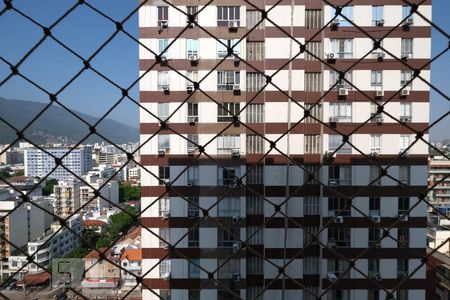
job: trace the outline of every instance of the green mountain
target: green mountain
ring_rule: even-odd
[[[24,136],[34,142],[40,144],[51,142],[62,142],[75,143],[79,141],[89,134],[89,126],[68,112],[60,106],[53,104],[29,127],[23,132]],[[47,104],[38,102],[19,100],[8,100],[0,97],[0,144],[8,144],[14,141],[17,137],[15,130],[11,129],[4,121],[18,129],[22,130],[35,116],[45,108]],[[135,142],[139,140],[139,129],[121,123],[110,119],[104,119],[96,128],[97,132],[114,143],[118,143]],[[91,116],[72,110],[72,112],[92,125],[100,118]],[[103,140],[99,135],[93,134],[84,143],[99,142]]]

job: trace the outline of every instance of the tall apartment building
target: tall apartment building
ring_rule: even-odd
[[[355,1],[353,6],[343,7],[342,14],[367,32],[362,32],[341,16],[319,31],[334,15],[335,10],[320,0],[287,2],[253,2],[258,8],[266,11],[269,19],[259,23],[263,13],[244,1],[217,3],[175,1],[176,8],[162,2],[150,1],[139,9],[140,43],[140,75],[141,118],[141,163],[159,179],[143,170],[141,175],[142,193],[142,222],[162,239],[142,230],[143,299],[158,299],[155,292],[165,299],[252,299],[261,294],[264,299],[314,299],[328,288],[326,299],[385,299],[387,290],[395,289],[394,299],[425,299],[425,267],[419,267],[426,248],[426,206],[421,202],[416,206],[418,191],[426,192],[428,147],[420,141],[410,147],[418,130],[424,130],[428,126],[429,86],[421,80],[414,80],[408,65],[417,68],[430,60],[430,25],[417,14],[408,17],[410,10],[400,2],[383,0],[372,6],[366,1]],[[195,19],[206,31],[194,25],[182,32],[189,22],[183,12],[191,15],[200,12]],[[431,19],[431,1],[425,1],[419,8],[420,13]],[[381,44],[387,51],[373,48],[373,39],[382,39]],[[392,237],[382,238],[382,229],[395,223],[389,231]],[[376,179],[381,173],[378,164],[388,168],[388,176]],[[203,215],[198,206],[208,210],[208,218],[195,225]],[[333,68],[340,71],[350,69],[344,77],[355,86],[343,80]],[[419,74],[430,81],[429,67]],[[303,107],[310,111],[310,117],[303,120]],[[259,71],[269,76],[271,82],[260,92],[267,80]],[[172,253],[166,242],[176,245],[177,252]],[[341,147],[343,136],[352,133],[348,141]],[[307,53],[299,52],[305,40]],[[356,259],[352,269],[346,273],[352,259]],[[248,242],[246,249],[240,249],[240,242]],[[397,284],[405,278],[405,283],[397,290]],[[348,198],[355,196],[352,209]],[[378,108],[382,104],[390,117]],[[311,233],[318,234],[319,245]],[[212,159],[199,152],[202,148]],[[404,61],[395,60],[390,53]],[[237,119],[246,124],[238,126]],[[331,67],[316,59],[325,60]]]
[[[77,181],[59,181],[57,185],[54,186],[54,200],[53,205],[55,214],[63,218],[66,218],[71,215],[75,213],[80,207],[80,190],[81,182]]]
[[[441,206],[447,210],[450,210],[450,178],[445,178],[450,172],[450,161],[443,159],[436,159],[432,158],[429,162],[429,175],[428,180],[429,188],[432,188],[428,194],[430,203],[436,206]]]
[[[90,186],[82,186],[80,188],[80,205],[83,206],[82,212],[100,211],[106,208],[111,208],[114,206],[110,203],[119,204],[119,183],[113,179],[105,184],[106,179],[98,179],[93,182],[90,182]],[[95,191],[90,187],[91,185],[94,189],[99,190],[101,197],[95,197]],[[107,198],[109,202],[105,200]]]
[[[75,148],[71,147],[44,147],[45,152],[38,148],[27,148],[24,150],[25,172],[25,176],[34,177],[43,177],[50,173],[52,173],[46,178],[50,179],[65,180],[71,180],[75,178],[74,174],[78,177],[85,174],[92,169],[93,164],[92,159],[92,146],[87,145]],[[53,169],[56,165],[55,160],[49,153],[59,158],[64,156],[69,150],[73,150],[69,154],[62,159],[62,164],[72,172],[70,172],[60,166],[53,171]]]

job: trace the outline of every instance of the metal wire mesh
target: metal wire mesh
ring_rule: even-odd
[[[343,13],[343,8],[354,4],[352,0],[337,4],[332,1],[322,1],[335,8],[336,15],[314,32],[310,38],[301,43],[291,32],[270,19],[271,11],[281,4],[280,0],[267,9],[261,9],[259,5],[245,0],[241,4],[260,12],[261,18],[252,28],[248,28],[240,37],[239,42],[243,41],[264,22],[278,29],[293,45],[294,50],[283,65],[270,75],[235,51],[236,45],[227,45],[196,20],[208,6],[218,4],[210,0],[192,16],[170,2],[163,0],[164,4],[187,16],[188,23],[167,46],[165,50],[170,49],[178,39],[191,29],[192,25],[208,37],[214,39],[228,50],[226,55],[218,61],[197,83],[175,67],[161,53],[156,53],[127,31],[124,25],[149,1],[143,1],[122,20],[115,20],[87,1],[78,0],[52,24],[45,26],[14,5],[16,1],[6,0],[0,14],[0,18],[8,14],[17,14],[43,32],[42,37],[19,61],[14,62],[0,56],[0,60],[10,68],[10,73],[0,81],[0,87],[17,76],[49,96],[48,105],[30,120],[26,126],[18,128],[4,117],[0,118],[17,136],[1,154],[20,141],[26,141],[53,158],[55,162],[54,172],[59,166],[95,191],[95,196],[67,218],[63,218],[30,200],[29,194],[34,190],[25,193],[5,179],[0,180],[19,193],[23,204],[35,206],[53,216],[62,226],[54,235],[65,228],[81,240],[84,236],[67,226],[68,218],[77,214],[95,198],[101,198],[119,209],[124,209],[103,196],[100,191],[112,178],[106,180],[98,190],[63,164],[63,160],[72,150],[61,157],[56,156],[31,140],[25,133],[51,106],[58,105],[83,123],[90,132],[74,146],[79,146],[93,135],[97,135],[127,155],[127,163],[134,162],[163,185],[165,190],[159,197],[135,216],[130,214],[136,225],[170,246],[161,261],[174,256],[186,260],[207,274],[208,278],[199,286],[198,291],[214,284],[215,288],[227,291],[229,298],[241,299],[240,287],[234,287],[216,276],[220,269],[234,258],[245,254],[257,257],[278,271],[276,277],[266,282],[253,299],[261,298],[281,278],[283,294],[287,286],[302,290],[311,297],[321,299],[338,287],[341,281],[352,271],[371,282],[371,288],[385,291],[388,299],[396,299],[396,291],[424,265],[435,268],[427,259],[433,254],[408,249],[408,253],[421,259],[421,263],[403,278],[389,285],[368,275],[357,266],[357,261],[371,251],[375,251],[383,239],[393,240],[401,248],[408,248],[408,243],[392,234],[391,229],[401,227],[402,216],[387,225],[376,221],[354,204],[354,199],[365,192],[381,178],[389,178],[416,196],[417,201],[408,208],[407,214],[424,202],[444,218],[449,219],[427,200],[426,193],[448,178],[449,174],[427,190],[402,182],[388,171],[391,166],[401,164],[407,158],[408,152],[416,143],[424,143],[447,159],[448,155],[430,144],[424,136],[433,126],[444,121],[450,112],[445,113],[433,123],[421,130],[395,116],[388,108],[387,104],[399,97],[403,89],[412,82],[421,81],[447,101],[449,97],[438,87],[429,82],[420,72],[448,52],[448,46],[424,64],[419,66],[397,56],[382,42],[397,30],[402,30],[406,20],[412,15],[422,19],[441,34],[444,38],[450,39],[446,31],[427,19],[418,9],[425,1],[411,2],[404,0],[402,4],[410,6],[410,12],[402,21],[386,30],[383,35],[376,35],[357,24]],[[175,113],[197,93],[218,106],[231,117],[229,122],[209,141],[201,145],[196,141],[190,140],[199,150],[179,174],[169,182],[165,182],[146,165],[134,158],[140,149],[160,134],[172,134],[187,140],[170,122]],[[258,136],[270,146],[267,152],[259,154],[254,163],[247,163],[247,169],[241,177],[229,171],[232,187],[219,196],[213,205],[205,207],[186,196],[173,184],[201,159],[207,159],[211,163],[226,170],[227,161],[207,153],[206,148],[222,134],[234,126],[244,128],[248,134]],[[336,213],[336,217],[346,216],[346,211],[352,209],[364,218],[368,227],[381,230],[382,234],[373,244],[350,258],[320,239],[325,229],[344,227],[337,225],[335,217],[325,218],[319,230],[315,233],[303,223],[301,219],[290,216],[286,209],[287,203],[299,195],[312,183],[318,185],[329,195],[345,199],[345,205]],[[131,96],[130,92],[150,71],[160,67],[172,71],[192,83],[193,89],[167,119],[163,119]],[[353,83],[346,75],[370,56],[374,50],[382,50],[387,56],[400,64],[406,70],[411,70],[412,76],[400,89],[381,102]],[[239,111],[233,111],[203,87],[208,76],[217,70],[232,55],[235,61],[263,77],[264,83]],[[124,35],[154,56],[151,65],[129,86],[122,86],[100,71],[92,62],[119,34]],[[96,123],[90,123],[74,112],[61,101],[60,96],[78,77],[89,70],[113,86],[121,94]],[[133,152],[128,152],[97,130],[99,125],[117,106],[126,101],[134,103],[144,114],[148,114],[159,121],[159,128]],[[47,40],[52,40],[78,60],[83,66],[59,90],[52,91],[32,80],[21,69],[22,64]],[[337,81],[316,100],[307,107],[291,93],[277,84],[276,75],[286,68],[291,68],[294,61],[304,55],[308,55],[330,70],[337,72]],[[287,130],[273,141],[239,117],[246,109],[268,87],[282,93],[292,106],[298,106],[304,114],[289,122]],[[404,131],[415,135],[415,140],[395,158],[383,165],[378,159],[356,147],[350,138],[382,114],[403,126]],[[342,67],[310,50],[308,44],[330,27],[337,17],[351,24],[356,31],[373,42],[373,48],[352,63]],[[71,14],[75,14],[80,7],[88,9],[116,27],[115,32],[110,36],[89,56],[79,54],[53,33],[59,24]],[[183,199],[202,213],[183,236],[176,241],[168,241],[141,222],[141,216],[167,194]],[[364,99],[376,105],[378,112],[351,130],[343,130],[333,122],[327,122],[313,113],[315,107],[320,105],[325,98],[341,84],[346,84]],[[308,119],[314,121],[342,138],[342,143],[336,149],[321,156],[321,163],[313,168],[308,168],[288,152],[281,150],[279,144]],[[182,240],[207,221],[214,227],[222,230],[239,243],[239,248],[222,260],[215,271],[209,270],[178,249]],[[371,165],[379,168],[379,176],[353,194],[320,181],[316,175],[325,167],[332,166],[335,154],[348,145]],[[254,232],[242,239],[225,220],[210,216],[212,210],[227,197],[241,191],[261,198],[267,206],[273,208],[273,212],[264,219]],[[250,173],[271,154],[281,155],[288,167],[298,167],[306,176],[305,183],[294,188],[286,187],[286,196],[280,203],[276,203],[259,190],[246,182]],[[334,282],[322,286],[322,292],[318,293],[287,272],[295,260],[301,258],[318,244],[332,256],[348,262],[348,267],[339,274]],[[279,264],[248,242],[268,225],[281,217],[285,228],[301,229],[310,242],[288,254],[284,247],[284,260]],[[88,241],[84,241],[91,248],[98,252],[98,258],[105,261],[136,278],[136,286],[120,298],[125,299],[140,285],[159,298],[164,299],[145,279],[159,264],[139,275],[132,273],[106,255],[110,248],[98,249]],[[29,254],[4,236],[0,234],[0,239],[11,245],[28,258],[28,263],[18,270],[17,274],[29,264],[33,263],[45,270],[49,269],[34,261],[35,253]],[[72,294],[85,299],[89,298],[76,288],[68,288]],[[50,172],[35,184],[36,189],[49,177]],[[123,233],[116,241],[120,240],[127,233]],[[15,211],[11,210],[2,220]],[[8,297],[0,292],[0,297]],[[125,164],[114,175],[118,174]]]

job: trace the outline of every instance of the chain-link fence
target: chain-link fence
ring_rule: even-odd
[[[404,55],[409,49],[405,43],[400,56],[391,44],[391,37],[400,38],[405,31],[408,39],[418,34],[412,20],[435,30],[441,39],[450,39],[445,30],[433,23],[420,8],[424,5],[431,5],[431,1],[396,1],[396,5],[407,6],[407,12],[394,24],[385,8],[385,16],[374,20],[374,30],[366,26],[360,26],[348,9],[365,1],[299,1],[304,5],[318,11],[317,20],[305,18],[311,25],[301,39],[293,22],[298,4],[278,1],[270,4],[241,1],[233,6],[244,6],[256,15],[254,22],[245,26],[227,24],[229,31],[237,34],[234,42],[226,44],[220,35],[200,21],[208,8],[228,4],[209,1],[190,11],[169,1],[158,3],[142,1],[123,19],[117,21],[88,1],[76,1],[51,24],[41,24],[23,9],[16,7],[16,1],[5,0],[0,14],[0,18],[14,14],[42,31],[42,37],[19,61],[10,61],[1,54],[2,67],[10,70],[0,81],[0,88],[16,77],[49,96],[47,105],[24,126],[19,128],[6,116],[0,114],[0,120],[17,135],[1,153],[5,153],[18,142],[25,141],[54,159],[53,170],[35,182],[33,188],[26,192],[6,178],[0,180],[19,195],[20,202],[1,217],[2,222],[23,206],[35,207],[56,219],[61,226],[50,234],[49,240],[64,230],[81,240],[92,252],[84,258],[85,275],[101,262],[118,271],[114,278],[134,277],[134,285],[127,290],[108,294],[87,294],[84,290],[65,283],[63,292],[69,297],[90,299],[94,297],[129,298],[141,287],[156,298],[168,299],[170,292],[162,293],[161,284],[150,278],[170,258],[183,259],[205,276],[190,288],[189,299],[197,299],[205,289],[221,290],[220,299],[261,299],[272,290],[282,291],[274,297],[284,299],[292,298],[291,290],[303,290],[302,296],[295,294],[294,299],[351,299],[344,293],[362,283],[365,289],[382,291],[387,299],[407,299],[402,292],[415,288],[414,283],[419,282],[419,289],[426,290],[419,278],[424,279],[424,267],[435,269],[427,260],[439,247],[427,254],[424,247],[410,248],[409,235],[398,234],[404,228],[426,228],[424,203],[447,220],[447,215],[431,205],[426,195],[433,187],[449,178],[450,173],[429,187],[423,182],[413,184],[392,172],[393,167],[413,165],[427,157],[429,147],[447,159],[448,155],[428,142],[428,132],[436,124],[447,121],[448,111],[432,123],[420,126],[398,114],[391,104],[412,95],[411,84],[418,82],[447,101],[449,97],[429,80],[430,64],[447,54],[447,46],[430,59],[416,59]],[[132,220],[132,230],[142,230],[142,237],[156,236],[164,252],[155,265],[145,263],[147,252],[143,249],[142,273],[134,273],[114,255],[114,246],[123,241],[130,232],[122,232],[110,240],[106,247],[98,248],[71,221],[92,202],[100,198],[121,211]],[[114,146],[128,158],[101,186],[94,186],[63,163],[64,159],[94,135]],[[25,132],[53,106],[58,106],[77,119],[88,132],[62,155],[56,155],[29,137]],[[98,121],[91,123],[65,105],[61,94],[86,72],[91,72],[111,85],[118,96]],[[50,90],[29,77],[21,67],[49,39],[79,61],[81,68],[57,90]],[[186,25],[179,29],[159,53],[125,29],[128,21],[147,5],[159,5],[185,15]],[[94,191],[91,199],[64,217],[30,198],[34,190],[40,189],[54,171],[62,168]],[[60,23],[81,9],[86,9],[117,29],[89,56],[79,54],[55,33]],[[155,69],[169,71],[190,82],[184,97],[176,100],[179,106],[164,116],[131,95],[130,91]],[[130,86],[123,86],[97,68],[93,62],[120,34],[138,45],[149,57],[141,66],[141,74]],[[221,45],[224,54],[213,62],[201,80],[190,78],[167,54],[179,38],[183,38],[193,30]],[[156,126],[141,126],[142,136],[140,146],[131,152],[123,148],[97,128],[124,101],[138,106],[142,114],[154,118]],[[148,192],[149,182],[142,181],[142,196],[152,196],[154,200],[142,206],[140,212],[126,209],[99,192],[130,163],[140,166],[142,177],[156,179],[160,187]],[[208,141],[191,140],[172,120],[181,106],[196,102],[196,96],[217,105],[226,117]],[[222,97],[205,88],[209,77],[229,61],[230,57],[237,69],[253,73],[259,82],[255,89],[246,93],[243,107],[225,105]],[[263,26],[275,28],[280,36],[289,40],[289,54],[272,70],[236,50],[239,43],[244,43]],[[153,210],[167,195],[180,198],[196,211],[187,223],[190,227],[176,240],[169,239],[159,231],[154,219],[141,217]],[[227,188],[215,192],[216,202],[207,205],[193,200],[191,192],[179,187],[177,182],[194,167],[204,163],[223,169]],[[255,126],[243,117],[251,104],[258,103],[266,91],[277,91],[288,104],[289,112],[283,132],[268,136],[263,126]],[[172,161],[169,152],[136,159],[138,152],[163,134],[169,134],[193,145],[194,152],[184,157],[182,170],[168,180],[165,173],[151,168],[159,159],[169,165]],[[205,226],[219,230],[228,237],[225,247],[230,249],[221,253],[217,267],[211,269],[179,245],[197,230]],[[400,132],[414,137],[396,155],[384,155],[366,151],[361,142],[351,138],[371,126],[387,127],[382,118],[400,126],[391,131],[379,129],[381,133]],[[404,70],[405,74],[399,90],[377,94],[358,86],[351,73],[370,59],[378,62],[376,70]],[[402,214],[390,219],[372,215],[358,204],[358,197],[368,197],[369,188],[378,185],[380,180],[393,182],[401,191],[392,193],[387,187],[381,187],[375,196],[411,197],[414,201],[403,209]],[[322,103],[349,97],[349,92],[375,108],[370,117],[349,127],[340,126],[340,120],[326,119],[316,112],[323,109]],[[277,156],[278,164],[304,174],[304,184],[290,184],[290,171],[285,171],[286,185],[277,196],[284,198],[276,201],[268,192],[248,179],[260,166]],[[337,185],[352,186],[351,182],[340,184],[319,176],[336,165],[357,164],[356,160],[342,159],[341,150],[357,156],[366,165],[375,167],[376,173],[367,185],[347,189]],[[259,138],[267,148],[244,160],[241,151],[225,157],[207,151],[224,134],[237,127],[239,132]],[[316,64],[316,73],[333,73],[330,86],[317,92],[311,92],[308,103],[298,97],[292,88],[293,69],[300,69],[306,56]],[[340,139],[333,149],[321,146],[316,158],[305,152],[303,157],[290,152],[289,142],[295,142],[291,134],[308,133],[303,124],[315,123],[322,134],[334,135]],[[258,222],[231,217],[217,217],[213,212],[229,197],[242,195],[261,199],[264,209]],[[373,46],[357,58],[347,59],[345,47],[334,56],[315,51],[311,44],[334,34],[341,39],[357,37],[367,39]],[[307,223],[307,216],[294,217],[287,206],[307,194],[311,187],[321,191],[320,204],[336,200],[333,216],[316,213],[318,222]],[[365,271],[359,261],[369,258],[399,258],[403,256],[420,260],[402,276],[393,280]],[[249,265],[250,257],[262,261],[265,268],[273,270],[271,278],[263,275],[256,285],[234,273],[225,280],[217,274],[236,259],[246,259]],[[294,270],[297,260],[310,256],[312,252],[322,253],[318,261],[332,258],[340,261],[339,265],[328,273],[322,269],[312,281],[302,280]],[[56,270],[40,263],[39,252],[48,245],[43,243],[31,253],[13,241],[3,231],[0,237],[3,243],[27,259],[11,276],[23,274],[32,263],[50,274]],[[251,241],[267,228],[283,228],[284,244],[278,257]],[[354,252],[339,235],[347,235],[346,230],[359,227],[378,230],[367,247]],[[171,20],[164,20],[164,12],[155,31],[141,31],[141,37],[158,39],[166,36]],[[290,228],[301,230],[305,242],[299,247],[291,248],[287,232]],[[274,11],[281,6],[288,7],[285,17],[291,21],[282,26],[273,21]],[[381,254],[383,242],[391,243],[400,250],[393,255]],[[233,86],[224,88],[231,98],[245,93]],[[415,155],[412,149],[420,144],[426,144],[426,151]],[[325,17],[324,7],[334,7],[335,14],[330,18]],[[73,275],[67,270],[58,276],[62,282]],[[243,167],[242,175],[230,167],[230,162]],[[415,223],[406,221],[409,214],[422,217]],[[428,103],[429,92],[414,97]],[[163,88],[158,97],[170,95],[173,91]],[[189,58],[193,67],[203,61]],[[330,230],[336,235],[334,244],[330,242]],[[425,30],[425,47],[431,32]],[[288,74],[288,80],[280,80],[280,74]],[[117,288],[117,280],[112,280],[111,288]],[[6,287],[11,281],[5,280],[0,287]],[[199,187],[195,195],[205,195]],[[238,232],[247,228],[245,237]],[[425,240],[425,229],[423,235],[414,238]],[[1,296],[8,299],[8,294],[0,292]],[[421,210],[419,214],[411,212],[415,209]],[[86,268],[87,260],[93,264]],[[313,230],[310,224],[318,225]],[[165,278],[170,282],[176,278]]]

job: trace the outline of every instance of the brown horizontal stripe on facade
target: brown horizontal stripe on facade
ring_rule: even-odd
[[[144,278],[142,288],[145,289],[149,287],[153,289],[164,289],[162,290],[175,289],[191,290],[200,289],[224,289],[223,286],[226,286],[232,289],[238,289],[245,288],[246,284],[245,278],[241,278],[238,285],[231,279],[216,279],[223,284],[222,286],[217,284],[214,280],[203,279],[197,278],[171,278],[168,282],[163,279],[154,279]]]
[[[427,285],[426,279],[407,279],[400,283],[403,279],[392,279],[384,278],[379,282],[377,282],[372,279],[359,279],[343,278],[339,278],[333,285],[330,289],[380,289],[380,285],[385,289],[411,289],[416,290],[425,289]],[[326,279],[322,279],[322,288],[327,288],[332,284]]]
[[[214,102],[218,103],[227,102],[249,102],[253,103],[276,102],[288,102],[287,91],[263,91],[258,93],[241,91],[240,95],[234,95],[232,91],[199,91],[189,94],[185,91],[171,91],[167,94],[161,91],[140,91],[140,103],[146,103],[186,102]],[[320,92],[292,91],[291,99],[295,102],[302,103],[316,103],[320,100],[327,102],[369,102],[378,101],[382,104],[388,100],[390,102],[429,102],[429,91],[411,91],[409,96],[405,97],[400,97],[398,91],[385,91],[385,96],[381,99],[376,99],[374,90],[358,92],[360,91],[349,90],[349,95],[344,98],[338,98],[337,91],[323,92],[327,95],[322,96]],[[270,98],[270,101],[265,100]]]
[[[383,259],[396,258],[406,258],[410,259],[417,258],[421,258],[426,256],[426,248],[380,248],[376,249],[358,248],[337,248],[333,249],[323,248],[322,254],[322,258],[326,259],[340,257],[334,253],[336,252],[348,259],[357,258],[355,257],[366,259],[373,258]],[[364,252],[361,257],[359,256]]]
[[[152,155],[141,155],[140,161],[142,165],[146,166],[155,165],[207,165],[215,165],[219,164],[225,166],[229,165],[252,164],[279,165],[284,165],[289,161],[286,157],[280,154],[269,154],[260,162],[259,162],[264,154],[248,154],[238,159],[230,160],[229,156],[220,155],[210,155],[214,160],[204,156],[196,157],[197,153],[192,157],[186,155],[168,155],[164,156]],[[373,165],[373,162],[382,165],[428,165],[428,155],[425,154],[421,155],[416,154],[408,156],[404,158],[398,159],[398,155],[390,155],[380,154],[371,162],[366,158],[359,154],[337,154],[332,163],[327,163],[327,165]],[[290,162],[300,164],[321,164],[321,154],[307,154],[303,155],[290,155]]]
[[[336,134],[336,132],[328,127],[323,126],[323,132],[320,123],[300,123],[289,127],[287,123],[264,123],[256,124],[250,123],[245,126],[230,126],[230,122],[224,123],[196,123],[193,125],[186,123],[170,123],[170,118],[167,128],[160,131],[161,134],[169,134],[175,131],[178,134],[188,134],[192,133],[209,134],[216,134],[221,131],[224,134],[239,134],[243,133],[250,134],[284,134],[291,127],[290,134]],[[414,134],[417,132],[423,132],[427,134],[428,123],[419,123],[417,122],[407,123],[408,127],[396,122],[388,123],[386,122],[380,125],[370,122],[362,126],[358,123],[338,123],[336,125],[336,130],[343,134],[350,134],[360,127],[354,134]],[[155,123],[141,123],[140,130],[142,134],[153,134],[157,132],[161,129],[159,124]],[[298,121],[302,119],[304,115],[298,115]],[[387,119],[390,117],[384,117]]]
[[[426,193],[428,186],[340,186],[338,187],[330,187],[324,188],[323,197],[352,197],[356,194],[360,197],[417,197],[419,193]],[[229,187],[217,186],[188,187],[180,186],[172,186],[169,191],[163,186],[147,186],[143,185],[141,189],[142,197],[159,197],[163,195],[173,197],[180,197],[180,195],[187,197],[218,197],[222,196],[237,197],[246,197],[244,186],[240,189],[230,189]],[[289,190],[289,196],[293,197],[316,196],[320,196],[320,186],[305,186],[301,187],[295,186],[291,186]],[[265,197],[286,197],[286,186],[265,186]],[[254,194],[251,190],[247,190],[247,195],[252,195]]]
[[[184,70],[191,71],[204,70],[208,71],[214,69],[217,71],[226,70],[236,70],[234,71],[245,70],[248,72],[258,72],[263,73],[267,71],[282,70],[288,70],[289,66],[288,59],[281,59],[269,58],[262,61],[242,61],[237,64],[235,64],[232,58],[228,58],[222,61],[219,59],[200,59],[197,66],[192,66],[190,61],[186,59],[169,59],[167,64],[168,66],[155,65],[155,59],[140,59],[140,71],[154,70],[157,71],[175,69],[182,74]],[[395,59],[387,58],[381,62],[376,59],[371,59],[370,56],[361,63],[356,63],[359,59],[337,59],[333,67],[338,70],[346,70],[352,67],[352,70],[401,70],[405,69],[405,65]],[[322,72],[322,64],[325,70],[331,70],[331,68],[319,61],[307,61],[298,58],[292,61],[292,68],[295,70],[305,70],[305,72]],[[429,62],[429,59],[408,59],[407,63],[410,67],[419,69],[425,66],[422,70],[429,70],[429,65],[425,65]]]
[[[381,217],[381,222],[376,224],[377,225],[382,227],[403,228],[425,228],[427,224],[427,217],[409,217],[407,221],[398,221],[398,218],[392,217]],[[343,224],[335,224],[331,219],[327,217],[323,219],[323,224],[330,222],[327,227],[331,228],[335,227],[344,228],[376,228],[374,223],[366,217],[344,217],[344,221]],[[391,225],[396,224],[393,226]]]
[[[374,26],[356,28],[352,26],[342,26],[335,30],[331,30],[330,26],[323,30],[324,38],[371,38],[380,39],[385,37],[389,33],[388,38],[422,38],[431,37],[431,26],[413,26],[408,30],[404,30],[401,26],[390,32],[393,28],[389,26],[378,27]],[[227,26],[207,27],[203,30],[197,26],[185,30],[185,27],[171,27],[169,22],[169,27],[159,34],[159,27],[139,27],[139,38],[158,38],[162,39],[179,38],[210,38],[214,37],[218,39],[240,39],[244,37],[250,29],[240,26],[236,32],[230,32]],[[263,29],[266,38],[288,38],[292,28],[286,26],[267,26]],[[294,26],[292,36],[296,38],[303,38],[307,41],[312,40],[312,38],[321,29],[308,29],[305,27]],[[316,37],[313,41],[319,40]]]

